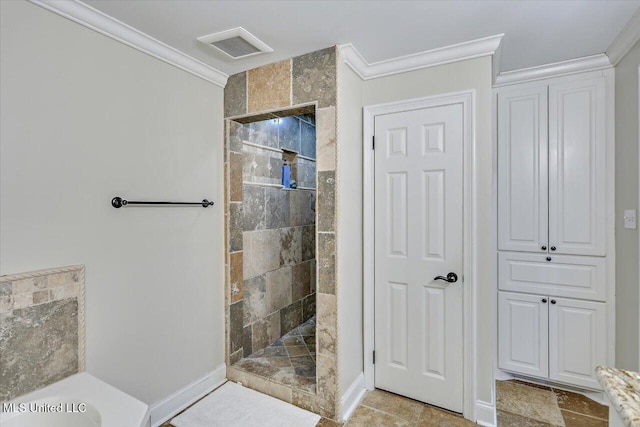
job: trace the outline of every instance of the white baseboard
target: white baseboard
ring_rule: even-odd
[[[478,400],[476,403],[476,423],[479,425],[490,427],[496,426],[495,412],[495,408],[492,404],[482,401]]]
[[[346,423],[349,418],[361,401],[366,392],[364,374],[361,372],[349,387],[344,393],[341,399],[341,422]]]
[[[222,384],[226,381],[226,365],[223,363],[214,370],[208,373],[167,397],[151,405],[150,411],[151,427],[158,427],[178,413]]]

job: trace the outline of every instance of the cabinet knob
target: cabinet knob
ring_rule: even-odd
[[[555,246],[551,246],[550,249],[551,251],[555,251],[556,249],[556,247]]]
[[[550,257],[546,257],[546,261],[550,261],[553,259]]]
[[[553,300],[549,301],[552,303],[550,304],[556,304],[556,300],[551,299]]]
[[[547,250],[547,246],[541,246],[541,250],[546,251]]]
[[[547,299],[545,298],[544,298],[540,301],[543,303],[547,303]]]

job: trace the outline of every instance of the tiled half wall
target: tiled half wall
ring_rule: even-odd
[[[337,338],[335,263],[335,203],[337,63],[337,48],[332,47],[230,76],[225,91],[225,158],[226,282],[227,377],[260,391],[330,418],[336,417],[337,403]],[[244,353],[243,346],[248,343],[248,331],[245,327],[244,305],[250,305],[251,286],[261,287],[248,282],[253,278],[261,276],[264,266],[255,266],[246,255],[268,245],[280,245],[278,253],[283,255],[282,237],[292,232],[292,240],[303,239],[305,227],[308,235],[312,223],[304,218],[305,210],[293,209],[293,204],[306,203],[305,192],[289,192],[289,226],[275,229],[254,230],[255,238],[245,236],[245,228],[261,220],[250,219],[251,224],[245,224],[244,208],[254,196],[245,197],[244,192],[253,191],[248,184],[238,185],[250,175],[253,182],[279,184],[277,161],[269,173],[265,158],[255,163],[264,166],[261,172],[248,169],[244,161],[243,139],[257,143],[270,132],[253,127],[254,135],[247,137],[238,136],[243,124],[291,116],[303,117],[315,112],[316,146],[315,244],[316,268],[311,272],[310,282],[315,274],[317,326],[316,351],[317,392],[313,394],[249,374],[232,366]],[[287,274],[290,266],[292,278],[295,269],[306,261],[297,262],[294,253],[294,260],[281,265],[280,258],[269,261],[277,274]],[[278,330],[275,316],[272,322],[264,322],[268,341]],[[284,196],[265,188],[265,204],[270,196],[277,199]],[[281,212],[286,215],[286,202],[271,205],[282,206]],[[262,200],[262,193],[258,190],[257,203]],[[275,142],[263,141],[260,145],[267,146]],[[312,192],[308,190],[309,203],[312,203]],[[252,351],[255,336],[252,329]]]
[[[0,401],[7,401],[19,396],[44,387],[85,369],[84,277],[84,265],[72,266],[12,275],[0,276]]]

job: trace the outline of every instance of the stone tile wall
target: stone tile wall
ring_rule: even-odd
[[[244,184],[243,189],[243,338],[243,358],[265,347],[307,320],[315,314],[315,286],[311,287],[311,276],[315,277],[315,190],[285,190],[281,188]]]
[[[234,303],[242,301],[242,341],[239,326],[234,324],[234,359],[245,357],[265,347],[315,315],[315,286],[311,287],[311,277],[315,278],[315,120],[313,114],[273,118],[239,125],[235,123],[230,129],[229,139],[239,142],[234,148],[242,151],[242,182],[230,182],[232,200],[241,199],[242,215],[243,254],[233,253],[232,257],[243,266],[241,278],[235,267],[231,291],[236,297]],[[283,149],[293,158],[292,174],[305,189],[281,189]],[[234,162],[236,151],[231,151],[231,179],[239,180],[238,162]],[[239,303],[234,309],[238,324],[240,307]],[[298,158],[304,150],[306,157]],[[242,298],[238,297],[242,288]]]
[[[84,266],[72,266],[60,268],[6,276],[0,276],[0,401],[6,401],[46,386],[85,369],[84,296]]]
[[[225,90],[226,144],[225,151],[227,250],[226,257],[227,297],[226,316],[228,377],[255,389],[330,418],[336,417],[338,408],[336,339],[337,335],[335,264],[335,204],[336,150],[337,48],[332,47],[230,76]],[[253,297],[248,288],[255,289],[258,295],[267,294],[268,280],[267,275],[258,274],[240,282],[240,275],[258,273],[259,268],[272,268],[285,271],[276,273],[286,275],[291,266],[291,277],[307,274],[305,268],[295,262],[298,256],[304,259],[304,254],[282,248],[290,241],[305,240],[304,225],[307,221],[302,213],[289,209],[290,230],[283,237],[279,229],[267,229],[265,213],[265,228],[253,231],[251,238],[244,239],[243,193],[250,186],[238,187],[237,175],[251,172],[243,162],[242,137],[239,128],[244,128],[243,124],[294,115],[301,117],[314,112],[315,123],[311,118],[300,125],[301,142],[299,156],[308,157],[309,147],[304,142],[310,125],[315,124],[316,134],[316,156],[315,171],[304,170],[310,166],[301,162],[303,182],[313,174],[317,183],[316,202],[315,239],[317,267],[314,271],[309,270],[311,287],[317,282],[316,289],[317,318],[316,367],[317,390],[314,394],[258,378],[231,365],[242,356],[243,345],[255,336],[244,327],[243,303]],[[265,334],[271,334],[289,320],[305,313],[304,302],[300,308],[292,303],[283,315],[267,317],[261,327]],[[261,172],[254,175],[266,180],[253,182],[276,183],[278,168],[273,169],[275,160],[269,160],[270,171],[266,159],[254,159]],[[244,252],[256,253],[278,245],[282,257],[282,268],[280,256],[266,255],[259,260],[260,267],[249,265]],[[261,130],[268,146],[273,148],[274,130]],[[258,215],[246,225],[262,226],[262,216]],[[289,204],[298,203],[292,198],[304,193],[289,192]],[[305,287],[295,290],[291,287],[292,296],[307,292]],[[252,205],[260,206],[261,194]]]

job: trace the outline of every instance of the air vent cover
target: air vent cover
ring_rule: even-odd
[[[235,59],[239,59],[254,55],[273,51],[270,47],[254,36],[242,27],[232,29],[217,33],[199,37],[198,40],[203,43],[208,44],[215,48],[229,57]]]

